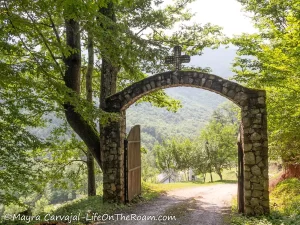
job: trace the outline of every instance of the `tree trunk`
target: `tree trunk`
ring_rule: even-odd
[[[77,51],[72,51],[68,57],[64,59],[64,61],[66,68],[64,76],[64,81],[66,86],[74,92],[69,95],[78,95],[78,99],[80,93],[81,67],[80,34],[80,29],[79,22],[72,19],[68,19],[65,21],[66,35],[66,42],[67,46]],[[100,143],[100,138],[98,133],[95,128],[86,121],[83,118],[79,113],[75,111],[75,106],[69,102],[65,102],[64,106],[66,118],[68,122],[73,129],[85,143],[92,154],[97,161],[100,167],[101,166]]]
[[[92,105],[93,103],[93,95],[92,78],[94,66],[94,57],[93,38],[91,32],[88,32],[88,47],[87,45],[88,51],[88,67],[86,75],[86,98]],[[88,196],[95,196],[96,194],[95,170],[94,163],[94,159],[90,149],[88,147],[87,156],[87,161],[88,181]]]
[[[117,62],[114,62],[111,56],[106,53],[102,51],[101,54],[102,59],[101,76],[100,97],[100,106],[103,110],[106,106],[105,99],[109,96],[116,93],[117,79],[117,74],[119,70]],[[116,19],[114,10],[114,6],[112,2],[111,2],[107,4],[107,8],[102,8],[99,10],[104,16],[108,17],[111,21],[116,22]],[[109,26],[108,26],[104,28],[108,30],[108,32],[112,32],[113,27]],[[107,42],[112,42],[113,44],[113,40],[107,40]],[[102,29],[104,27],[101,23]]]
[[[211,164],[210,166],[210,172],[211,182],[213,182],[212,173]]]
[[[223,180],[222,175],[223,174],[219,171],[218,173],[217,171],[218,177],[219,175],[221,182]]]
[[[90,151],[88,149],[87,156],[87,161],[88,179],[88,196],[95,196],[96,194],[96,184],[95,179],[94,162],[94,158]]]

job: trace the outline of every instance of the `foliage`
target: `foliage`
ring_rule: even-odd
[[[47,163],[51,167],[41,171],[38,166],[32,166],[43,157],[48,159],[44,152],[51,149],[45,141],[46,137],[41,138],[28,132],[28,128],[37,128],[45,125],[45,117],[51,112],[66,113],[67,119],[71,126],[90,149],[94,149],[94,153],[99,161],[99,134],[96,128],[96,122],[105,123],[112,115],[106,113],[98,108],[98,102],[101,83],[100,79],[102,62],[105,58],[110,62],[114,62],[118,70],[118,77],[115,89],[121,90],[132,83],[147,77],[146,73],[155,73],[169,68],[161,63],[164,57],[174,45],[182,44],[185,51],[200,55],[205,47],[217,46],[222,37],[220,28],[209,24],[202,26],[198,24],[190,25],[182,25],[180,32],[168,33],[177,23],[181,23],[190,19],[192,15],[186,10],[186,6],[190,1],[177,0],[169,4],[164,5],[162,1],[143,0],[139,1],[71,1],[67,0],[59,1],[47,0],[27,1],[17,0],[15,1],[0,1],[0,67],[1,71],[0,80],[0,125],[1,131],[0,138],[1,164],[0,168],[1,202],[7,204],[17,201],[18,197],[14,193],[24,195],[28,192],[40,190],[44,174],[51,173],[55,163]],[[85,55],[80,51],[86,49],[90,39],[93,44],[95,57],[93,77],[93,102],[86,101],[85,95],[87,92],[82,74],[87,71],[88,63]],[[177,110],[180,105],[178,101],[172,100],[161,91],[142,99],[160,107],[165,107],[170,110]],[[75,36],[67,32],[75,30],[69,29],[72,24],[78,26],[78,31]],[[62,157],[55,156],[54,148],[52,152],[56,161],[61,163]],[[75,43],[69,40],[78,37],[78,42]],[[71,154],[69,160],[74,160],[75,156]],[[71,151],[66,151],[65,160]],[[77,173],[72,173],[73,178]]]
[[[286,1],[282,0],[266,1],[257,1],[253,0],[249,1],[240,0],[246,11],[251,13],[253,21],[258,29],[258,33],[250,35],[246,34],[236,37],[232,40],[233,44],[239,47],[237,57],[234,64],[235,79],[246,84],[250,87],[264,89],[267,91],[268,122],[270,149],[271,155],[274,158],[282,157],[286,163],[299,163],[299,131],[300,127],[299,118],[299,100],[300,88],[299,83],[300,59],[299,55],[300,45],[299,36],[300,30],[299,9],[299,2],[296,0]]]
[[[270,196],[271,208],[271,212],[269,216],[263,216],[255,218],[256,217],[246,217],[236,214],[236,205],[234,205],[232,219],[231,224],[240,225],[266,225],[264,224],[271,225],[283,225],[281,224],[289,225],[298,224],[300,217],[300,191],[299,193],[300,180],[295,178],[289,179],[282,182],[277,185],[275,189],[271,192]]]
[[[154,150],[157,166],[161,171],[170,174],[176,171],[185,171],[192,167],[197,174],[202,173],[205,180],[205,174],[215,172],[219,175],[222,181],[222,171],[227,168],[230,168],[236,164],[237,159],[236,142],[238,131],[238,108],[231,103],[226,104],[222,105],[212,113],[212,118],[200,133],[200,136],[192,141],[188,138],[184,138],[176,136],[170,138],[162,141],[162,145],[158,144],[154,145]]]
[[[142,180],[145,182],[150,182],[155,183],[156,181],[156,177],[159,173],[158,169],[156,167],[155,157],[153,151],[145,151],[143,152],[142,153]]]
[[[223,105],[214,111],[212,115],[212,118],[209,122],[201,132],[199,137],[196,141],[195,151],[193,153],[193,160],[192,167],[195,171],[204,175],[209,172],[209,173],[216,172],[219,176],[222,181],[222,171],[226,168],[230,168],[236,163],[237,159],[237,148],[236,143],[238,131],[238,122],[237,107],[233,105],[233,103],[228,104]]]
[[[154,146],[154,150],[156,161],[157,166],[161,171],[165,172],[170,175],[171,174],[173,173],[176,168],[176,162],[173,155],[173,149],[175,146],[175,142],[174,137],[172,141],[172,139],[163,141],[162,145],[157,144]]]
[[[158,144],[154,146],[154,152],[156,160],[157,167],[159,168],[161,172],[165,172],[166,174],[171,175],[175,172],[178,171],[185,171],[189,169],[191,164],[191,156],[192,156],[191,152],[193,151],[193,147],[192,143],[190,139],[186,138],[171,137],[170,139],[166,140],[163,141],[162,145]]]

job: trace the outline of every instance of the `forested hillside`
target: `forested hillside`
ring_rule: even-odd
[[[142,143],[147,148],[151,150],[156,141],[161,142],[164,138],[176,136],[190,137],[191,138],[199,134],[200,129],[203,127],[210,117],[215,108],[227,99],[215,93],[196,88],[179,87],[166,89],[167,94],[173,98],[181,101],[183,107],[175,113],[167,111],[166,109],[154,107],[147,103],[143,103],[131,106],[127,111],[127,131],[128,133],[131,127],[138,124],[141,125],[142,135]],[[206,49],[203,55],[192,57],[190,65],[195,66],[210,67],[213,74],[227,78],[233,74],[230,70],[231,63],[235,55],[235,50],[232,48],[220,48],[216,50]]]

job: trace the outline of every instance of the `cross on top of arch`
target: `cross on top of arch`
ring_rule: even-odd
[[[167,56],[165,59],[165,63],[168,64],[173,64],[175,68],[176,72],[177,70],[181,70],[181,64],[184,63],[189,63],[190,61],[190,56],[188,55],[181,55],[182,46],[175,46],[174,49],[174,56]]]

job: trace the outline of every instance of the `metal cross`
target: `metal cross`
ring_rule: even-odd
[[[186,55],[181,55],[181,50],[182,50],[181,46],[175,46],[174,49],[174,56],[167,56],[165,59],[165,63],[168,64],[174,64],[175,70],[181,70],[181,64],[184,63],[189,63],[190,61],[190,56]]]

